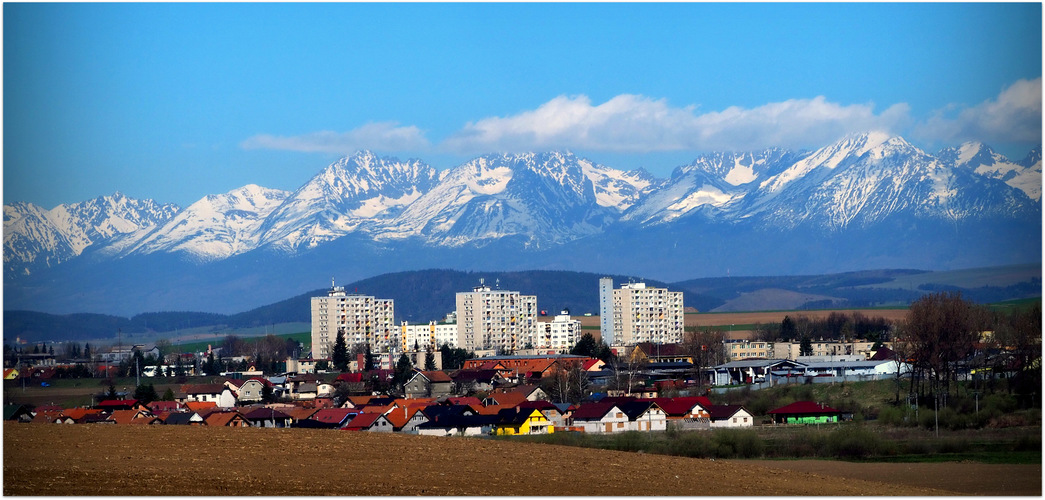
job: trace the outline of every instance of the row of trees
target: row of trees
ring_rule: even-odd
[[[999,312],[964,299],[960,293],[943,292],[926,295],[912,303],[905,321],[899,326],[893,346],[898,359],[910,362],[913,369],[908,394],[923,399],[942,397],[942,406],[946,406],[946,399],[957,386],[959,375],[976,373],[969,384],[964,385],[966,391],[994,391],[999,377],[1009,373],[1008,390],[1015,393],[1021,406],[1027,407],[1040,404],[1042,312],[1040,303],[1006,312]]]
[[[849,340],[862,339],[874,342],[886,342],[895,325],[883,317],[868,317],[859,312],[848,313],[833,312],[823,318],[810,318],[804,315],[787,316],[778,324],[758,324],[755,329],[755,338],[761,341],[771,342],[778,341],[787,342],[817,339],[834,340]]]

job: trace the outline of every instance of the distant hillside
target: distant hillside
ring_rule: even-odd
[[[907,304],[926,293],[938,291],[958,291],[973,301],[985,303],[1042,296],[1041,264],[940,272],[912,270],[877,270],[822,275],[706,278],[669,284],[632,276],[610,275],[616,286],[632,280],[683,292],[685,305],[703,312],[845,308],[856,308]],[[455,293],[470,290],[484,280],[486,285],[538,296],[538,308],[552,315],[566,308],[574,315],[598,314],[598,281],[604,274],[564,271],[482,272],[433,269],[385,274],[344,285],[348,291],[395,300],[396,321],[423,322],[442,319],[455,308]],[[166,332],[211,326],[231,330],[295,322],[310,323],[310,298],[327,294],[327,289],[319,289],[251,310],[231,315],[189,312],[166,312],[141,314],[128,318],[97,314],[54,315],[30,311],[4,311],[4,339],[7,343],[17,337],[31,341],[52,340],[56,341],[113,338],[117,329],[128,335],[150,332]]]

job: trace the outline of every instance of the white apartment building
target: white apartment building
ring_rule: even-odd
[[[456,304],[458,337],[456,345],[470,351],[489,349],[497,349],[514,352],[533,343],[537,333],[537,296],[523,295],[516,291],[492,290],[481,282],[480,286],[473,288],[473,292],[460,292],[456,294]]]
[[[613,291],[613,342],[618,345],[633,345],[640,342],[649,342],[657,344],[679,343],[683,340],[684,318],[683,293],[669,291],[663,288],[647,287],[645,283],[628,283]]]
[[[447,344],[452,348],[457,347],[457,335],[458,329],[456,323],[437,323],[433,321],[426,324],[411,325],[405,322],[401,323],[400,332],[403,352],[410,352],[415,350],[413,346],[417,345],[419,351],[424,351],[429,348],[436,352],[442,345]]]
[[[572,319],[567,310],[555,316],[554,320],[549,322],[540,322],[536,338],[533,342],[533,348],[543,351],[553,350],[559,353],[568,353],[574,346],[582,335],[581,321]]]
[[[350,350],[354,344],[369,344],[372,354],[389,353],[400,348],[399,330],[394,323],[394,301],[390,299],[378,299],[372,296],[346,293],[344,287],[332,286],[326,297],[311,297],[311,317],[312,323],[311,334],[313,359],[330,359],[339,329],[344,331],[346,343]]]
[[[599,280],[599,296],[600,332],[602,341],[609,346],[614,345],[614,333],[613,326],[614,322],[613,309],[613,279],[609,277],[604,277]]]

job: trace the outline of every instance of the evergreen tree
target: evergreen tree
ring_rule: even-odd
[[[405,353],[402,353],[399,358],[395,366],[393,380],[393,386],[398,387],[405,383],[407,381],[413,370],[413,366],[410,360]]]
[[[141,401],[144,405],[150,403],[158,399],[158,396],[154,386],[151,383],[147,385],[142,384],[136,387],[134,395],[134,399]]]
[[[431,371],[436,369],[435,357],[432,351],[430,346],[426,351],[424,365],[424,369],[427,371]]]
[[[168,388],[165,392],[162,398],[163,401],[174,401],[175,399],[175,395],[172,389],[173,388],[168,387]]]
[[[800,356],[811,356],[813,353],[813,349],[810,337],[805,335],[801,340],[800,345]]]
[[[796,326],[793,320],[789,316],[785,316],[781,323],[780,334],[780,339],[783,341],[788,342],[794,339],[796,335]]]
[[[573,348],[571,349],[570,354],[583,356],[594,357],[597,347],[597,343],[591,333],[585,333]]]
[[[349,358],[347,345],[343,328],[339,328],[332,353],[332,363],[337,370],[344,372],[348,370]]]
[[[89,343],[86,343],[84,347],[83,356],[86,358],[90,359],[91,357],[91,349]]]
[[[371,351],[369,343],[367,343],[365,353],[365,368],[364,366],[365,371],[370,371],[374,370],[374,365]]]

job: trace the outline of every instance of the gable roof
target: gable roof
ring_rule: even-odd
[[[182,404],[178,402],[174,401],[154,401],[146,405],[152,412],[171,411],[176,411],[182,408]]]
[[[616,403],[610,402],[600,402],[594,403],[589,403],[583,404],[574,411],[573,416],[573,420],[600,420],[613,409],[617,407]]]
[[[561,413],[561,410],[555,405],[547,401],[541,400],[535,401],[525,401],[517,405],[517,407],[523,409],[527,409],[532,408],[537,409],[543,412],[545,411],[552,410]]]
[[[767,414],[840,414],[841,411],[822,404],[811,401],[798,401],[787,405],[767,412]]]
[[[515,407],[500,410],[496,415],[497,416],[496,425],[505,425],[516,426],[524,423],[533,416],[540,415],[540,418],[544,418],[543,414],[538,410],[534,408],[526,409]]]
[[[206,416],[205,423],[209,426],[228,426],[233,420],[239,420],[248,421],[243,415],[236,411],[215,411],[217,412],[212,412]]]
[[[177,412],[168,414],[163,424],[170,425],[188,425],[194,421],[193,417],[200,419],[201,417],[194,412]],[[204,425],[207,422],[203,421]]]
[[[187,395],[209,394],[207,395],[216,394],[221,394],[224,390],[228,388],[224,383],[216,383],[212,384],[187,384],[182,386],[181,392]]]
[[[453,381],[448,374],[442,371],[435,370],[431,371],[424,371],[418,372],[423,376],[431,382],[434,383],[449,383]]]
[[[508,392],[506,393],[494,393],[487,396],[486,400],[489,401],[491,400],[496,402],[496,404],[500,405],[513,407],[527,400],[525,394],[517,392]]]
[[[659,408],[654,401],[641,401],[637,400],[632,402],[622,403],[617,406],[627,415],[629,419],[633,421],[654,407]]]
[[[393,428],[397,430],[405,426],[414,415],[422,411],[422,407],[417,406],[407,407],[405,406],[391,411],[384,415],[387,420],[392,424]]]
[[[127,409],[122,409],[118,410],[113,410],[108,418],[118,424],[128,424],[133,420],[148,416],[146,412],[141,410]]]
[[[256,408],[243,416],[249,420],[281,419],[288,419],[291,417],[284,412],[271,408]]]
[[[706,411],[713,406],[708,398],[703,396],[695,397],[657,398],[650,398],[649,400],[654,402],[670,416],[682,416],[691,413],[694,408],[698,406]]]
[[[363,374],[359,372],[354,372],[350,373],[342,373],[337,376],[334,381],[337,382],[353,383],[357,383],[362,382]]]
[[[447,398],[447,402],[451,405],[481,405],[482,403],[478,398],[471,396],[465,397],[451,397]]]
[[[196,401],[191,401],[184,403],[184,407],[192,411],[198,412],[205,411],[213,408],[217,408],[217,403],[212,401],[208,402]]]
[[[138,400],[132,399],[111,399],[100,402],[97,406],[98,408],[107,409],[129,409],[138,404]]]
[[[707,409],[711,420],[721,420],[730,418],[738,412],[742,410],[746,412],[747,411],[742,405],[716,405]]]
[[[361,430],[369,428],[385,416],[379,413],[361,413],[357,415],[350,421],[341,428],[344,430]]]
[[[353,416],[357,414],[355,410],[340,408],[327,408],[316,411],[309,419],[328,424],[335,424],[340,425],[344,423]]]

